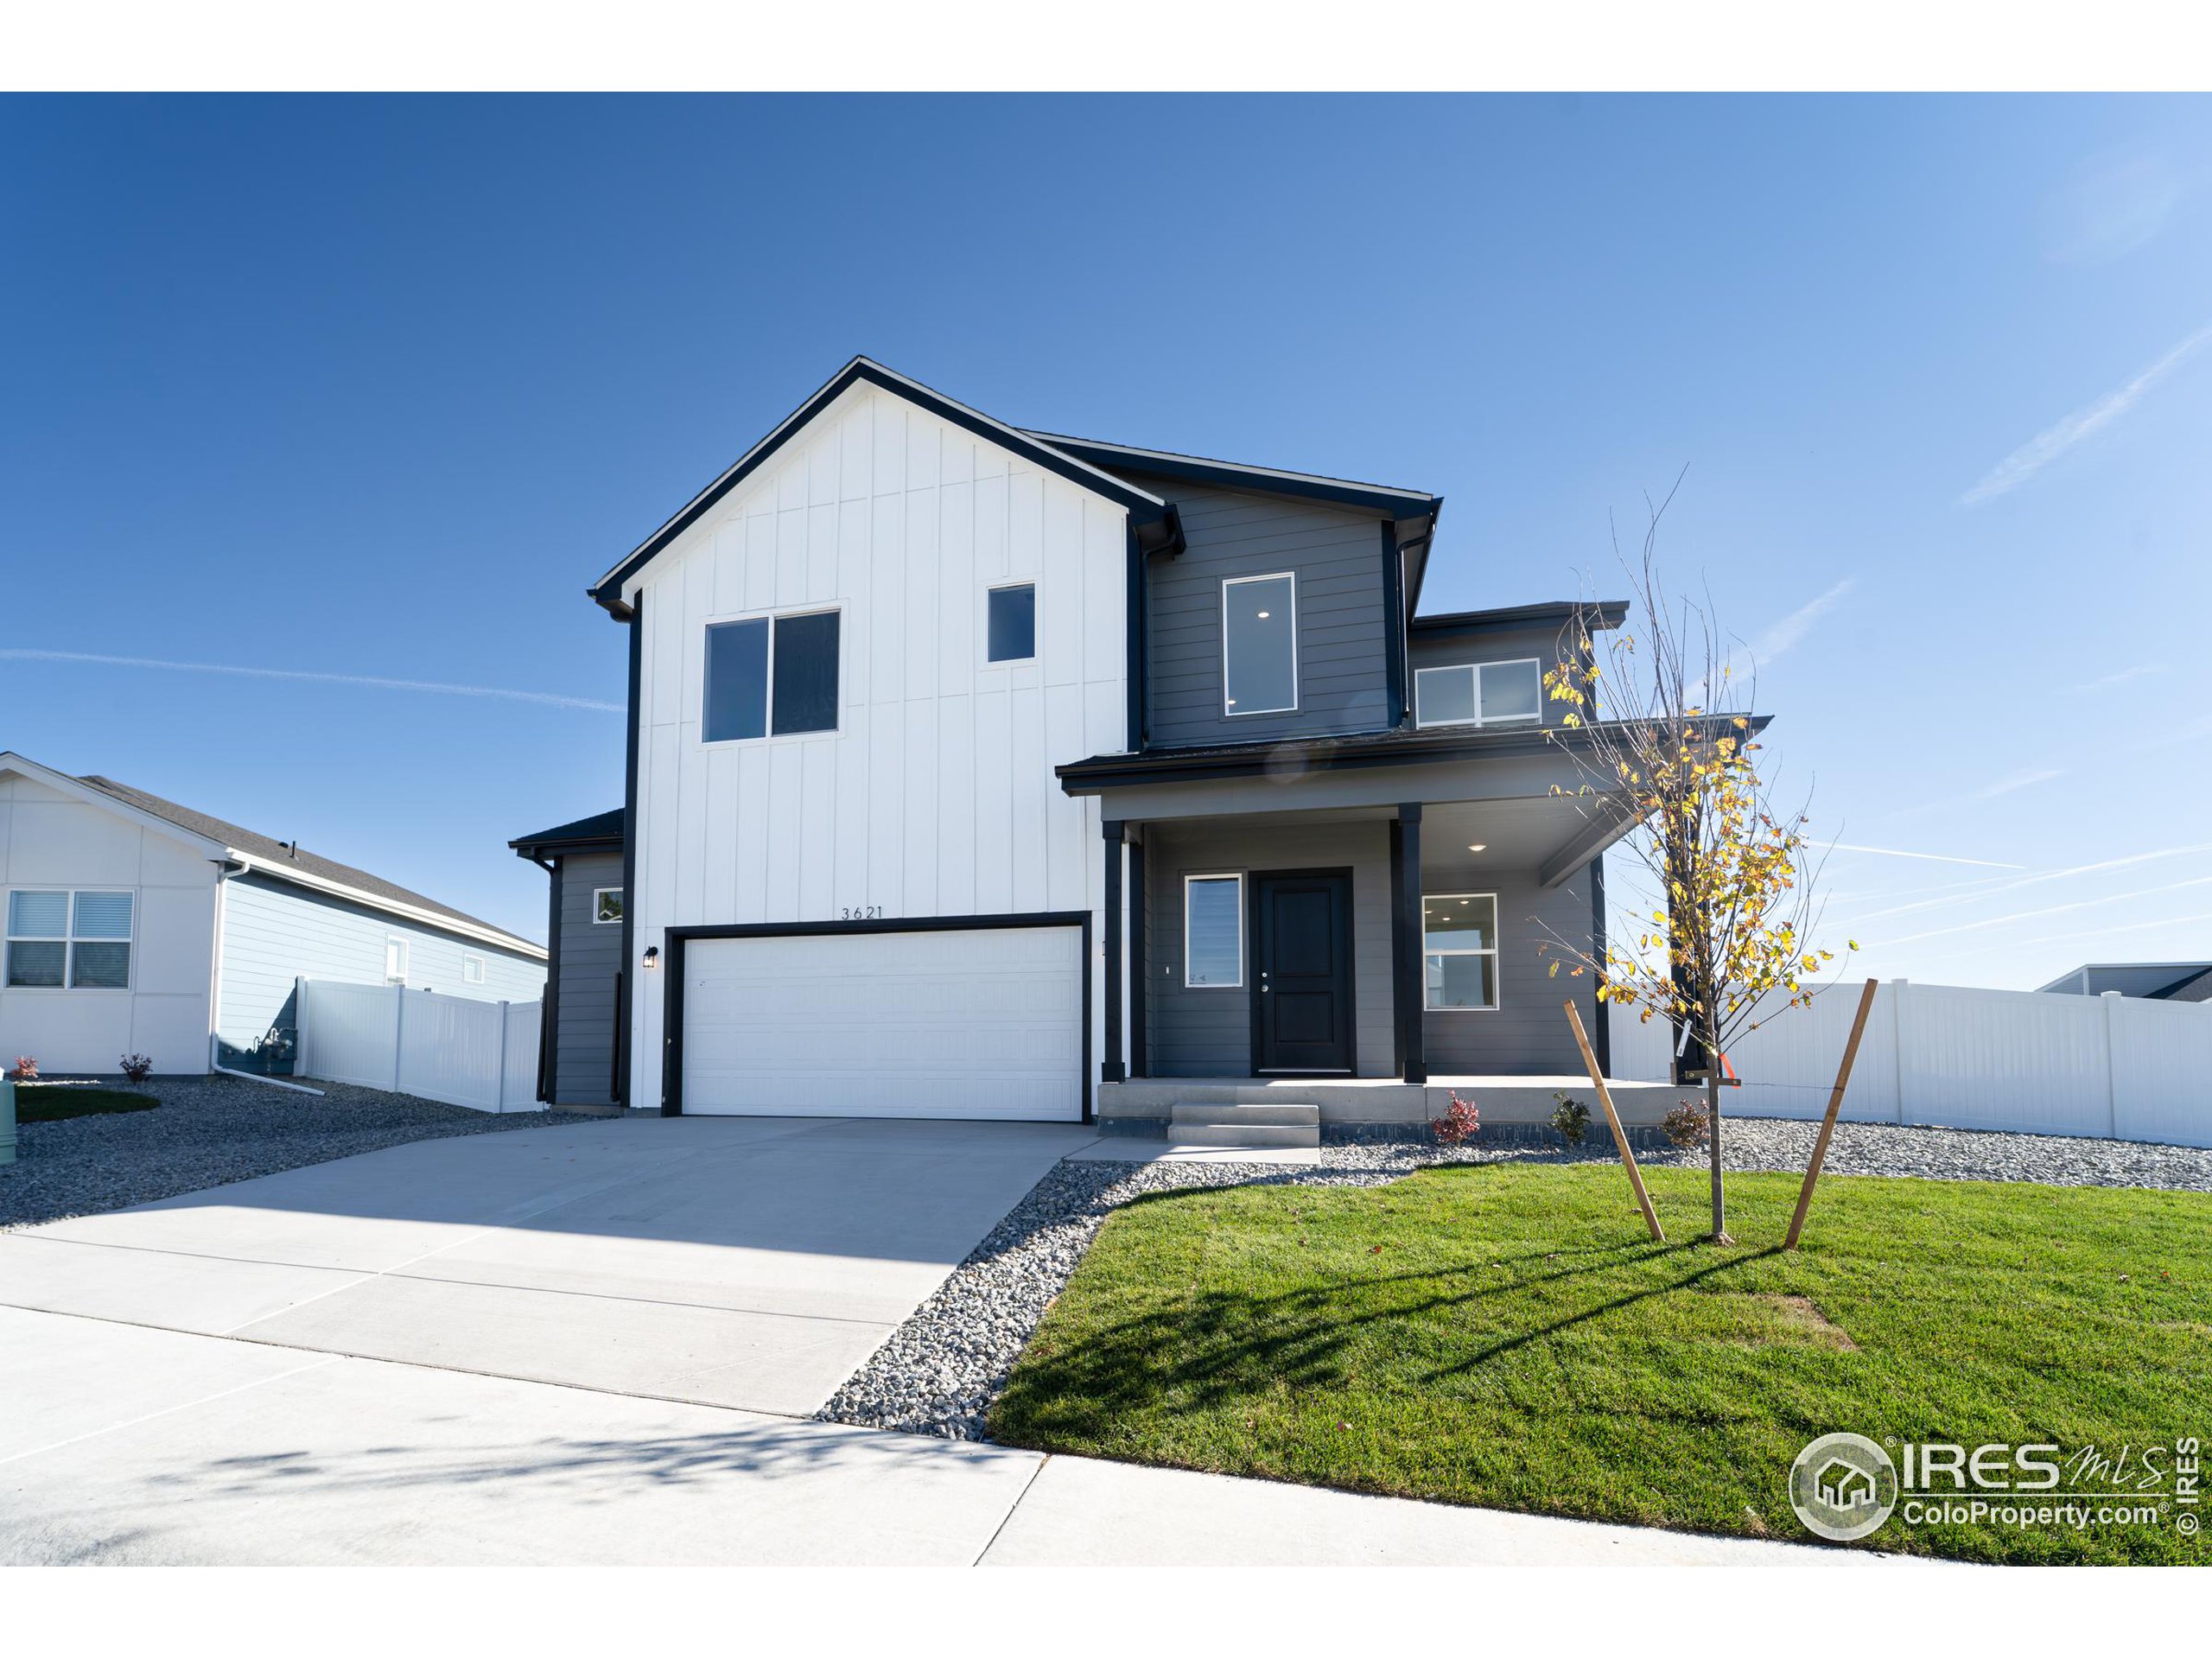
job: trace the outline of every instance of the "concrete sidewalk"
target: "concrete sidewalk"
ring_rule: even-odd
[[[1057,1457],[125,1325],[94,1318],[0,1309],[0,1563],[174,1564],[1218,1565],[1751,1564],[1875,1567],[1889,1557],[1540,1518]]]

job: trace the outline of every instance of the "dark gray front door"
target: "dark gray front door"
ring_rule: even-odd
[[[1351,950],[1351,885],[1350,871],[1256,873],[1254,880],[1253,958],[1257,970],[1253,993],[1254,1065],[1255,1073],[1281,1072],[1350,1073],[1354,1069]]]

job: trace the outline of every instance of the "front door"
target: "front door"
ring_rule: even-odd
[[[1351,950],[1351,882],[1350,871],[1255,873],[1253,957],[1258,970],[1253,991],[1254,1065],[1255,1074],[1287,1072],[1350,1074],[1354,1070]]]

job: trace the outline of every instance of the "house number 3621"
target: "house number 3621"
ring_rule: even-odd
[[[882,906],[845,906],[842,909],[841,918],[847,920],[872,919],[880,918],[885,913]]]

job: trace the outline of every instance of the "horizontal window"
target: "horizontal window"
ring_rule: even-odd
[[[1541,717],[1542,672],[1539,659],[1520,659],[1505,662],[1423,668],[1415,671],[1416,723],[1423,727],[1462,724],[1483,725],[1540,722]]]
[[[130,980],[135,895],[128,892],[37,890],[15,890],[9,893],[5,922],[5,985],[27,988],[129,989]]]
[[[1498,1006],[1497,900],[1492,894],[1440,894],[1423,897],[1423,944],[1427,1008],[1443,1011],[1496,1009]]]
[[[1185,882],[1185,987],[1230,989],[1243,986],[1243,877],[1237,874],[1186,876]]]
[[[709,625],[706,631],[706,663],[702,731],[707,742],[836,730],[837,721],[840,617],[836,611],[825,611]]]
[[[594,924],[619,924],[623,918],[623,889],[617,887],[602,887],[594,889],[593,918]]]
[[[1035,658],[1035,585],[1020,584],[989,588],[987,596],[987,662],[996,663],[1030,659]]]
[[[1223,584],[1224,711],[1230,716],[1294,711],[1298,706],[1294,576],[1286,574],[1224,581]]]

